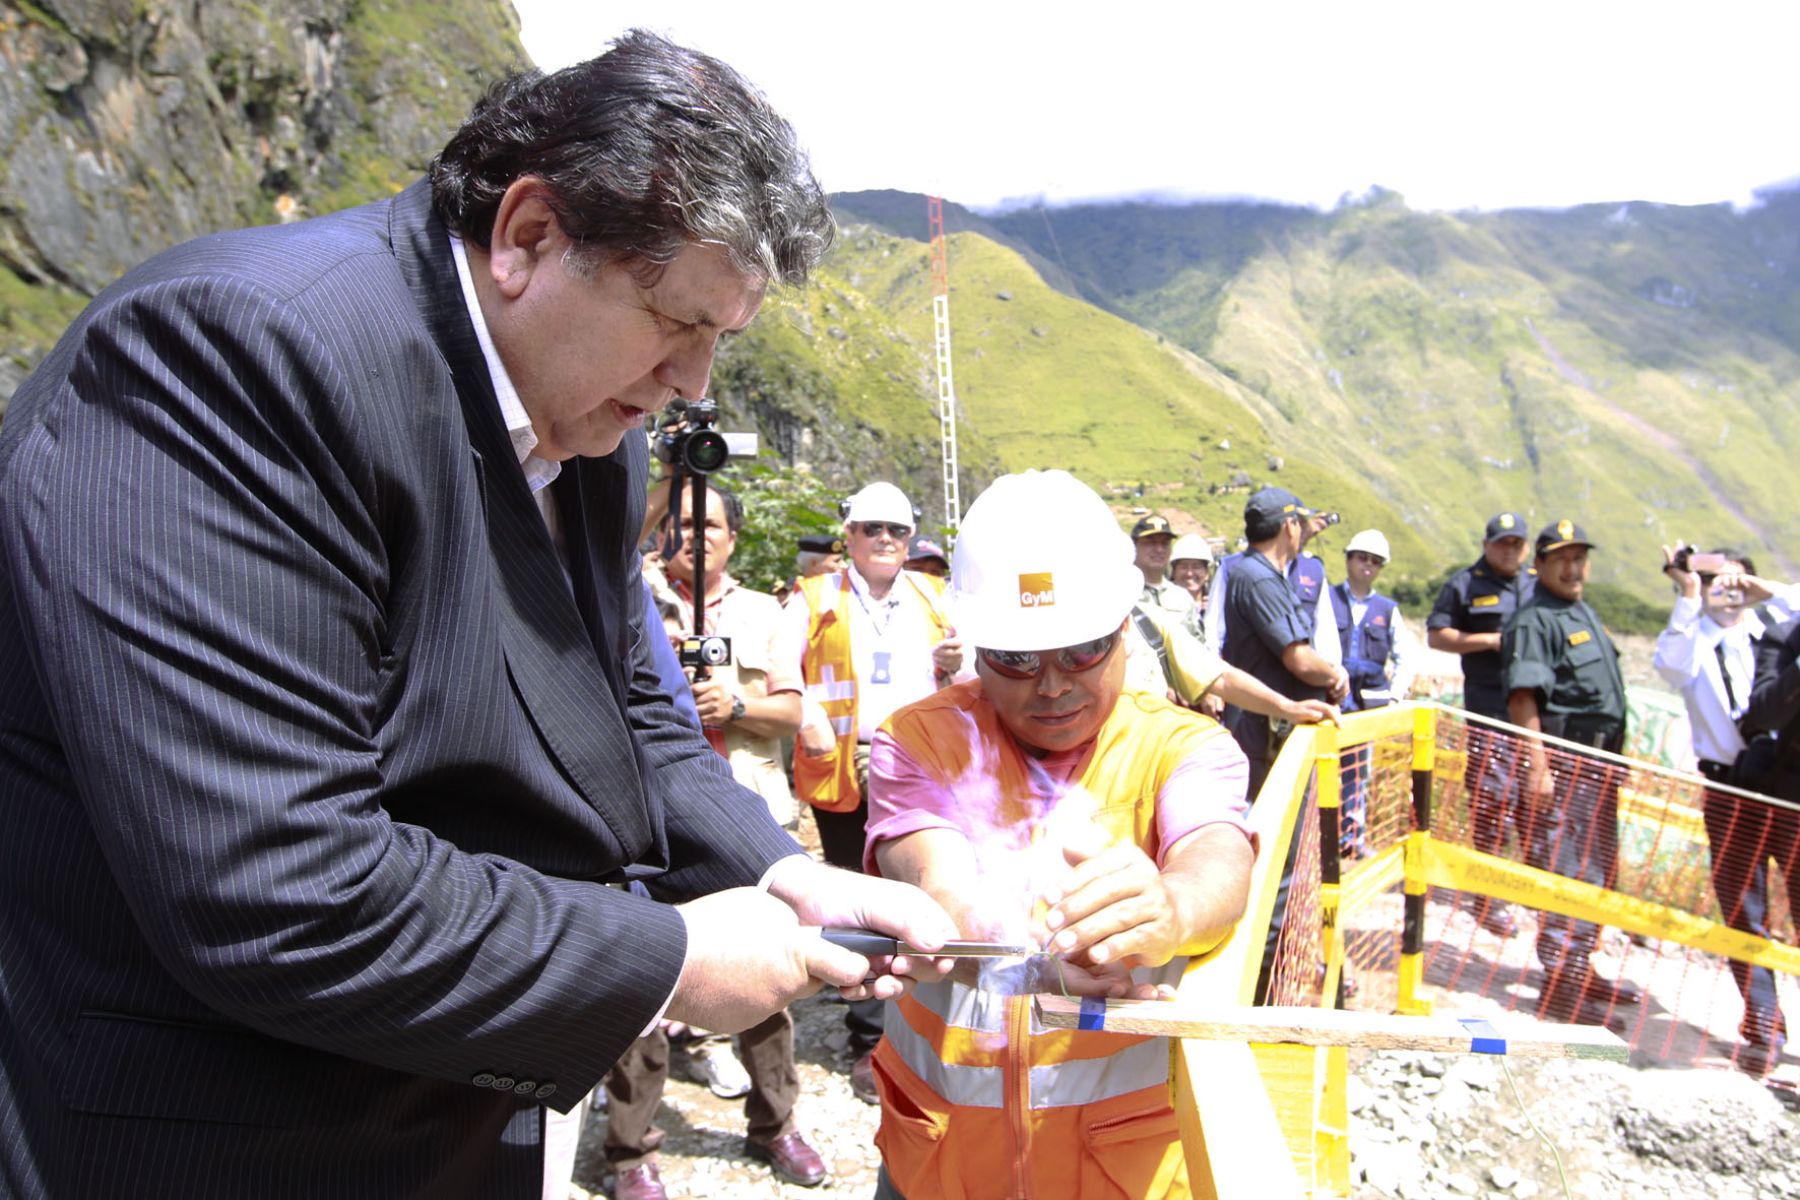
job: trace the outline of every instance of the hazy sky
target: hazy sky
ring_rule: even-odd
[[[640,24],[728,61],[760,87],[794,124],[824,186],[834,191],[887,187],[938,194],[973,207],[1041,195],[1052,201],[1158,190],[1181,195],[1248,195],[1322,205],[1377,184],[1401,192],[1414,209],[1490,208],[1638,199],[1675,203],[1746,202],[1753,188],[1800,176],[1800,131],[1795,128],[1794,48],[1800,44],[1800,2],[1551,0],[1291,3],[1263,0],[1057,4],[832,4],[696,0],[516,0],[527,50],[550,68],[595,55],[621,30]]]

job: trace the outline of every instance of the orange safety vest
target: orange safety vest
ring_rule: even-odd
[[[1043,1029],[1033,1022],[1030,996],[1007,996],[946,981],[918,985],[892,1004],[874,1059],[883,1108],[877,1142],[894,1185],[911,1200],[1063,1197],[1180,1200],[1191,1195],[1170,1094],[1170,1049],[1165,1040],[1106,1032]],[[1227,736],[1217,724],[1147,693],[1124,692],[1071,780],[1099,804],[1094,819],[1119,842],[1128,840],[1155,856],[1157,794],[1177,766],[1209,738]],[[972,761],[985,776],[979,794],[1000,811],[971,814],[994,829],[1016,828],[1042,807],[1031,786],[1029,759],[1003,727],[974,680],[899,710],[885,727],[901,750],[947,788],[968,777]],[[1161,968],[1133,972],[1139,982],[1176,983],[1187,963],[1179,956]]]
[[[852,598],[848,567],[840,572],[803,580],[799,588],[809,611],[808,638],[802,665],[805,695],[819,704],[831,721],[834,737],[833,750],[818,756],[809,755],[797,748],[793,761],[795,791],[803,801],[828,812],[851,812],[860,804],[861,790],[854,765],[859,725],[856,682],[851,645],[849,604]],[[893,583],[896,588],[909,583],[913,593],[925,604],[936,632],[933,646],[953,633],[939,606],[944,583],[934,577],[903,570]]]

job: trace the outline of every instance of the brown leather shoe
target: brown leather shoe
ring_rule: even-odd
[[[777,1176],[800,1186],[813,1187],[822,1183],[827,1177],[827,1169],[820,1155],[797,1130],[766,1144],[746,1139],[745,1148],[750,1156],[769,1163]]]
[[[616,1173],[612,1190],[613,1200],[668,1200],[668,1195],[663,1185],[656,1165],[651,1161],[638,1166],[624,1169]]]
[[[866,1104],[875,1105],[880,1102],[873,1066],[873,1051],[869,1051],[856,1058],[851,1071],[850,1078],[852,1090],[856,1097]]]

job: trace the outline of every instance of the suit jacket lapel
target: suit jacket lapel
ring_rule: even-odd
[[[615,639],[608,637],[577,497],[573,524],[566,503],[562,509],[566,543],[575,550],[578,582],[573,588],[517,461],[466,306],[444,227],[431,213],[429,187],[417,182],[393,201],[390,222],[395,252],[418,306],[454,378],[472,448],[483,467],[488,540],[494,563],[494,591],[508,667],[515,692],[530,715],[544,745],[569,780],[608,825],[629,861],[650,849],[657,841],[644,791],[641,765],[625,716],[625,697],[613,675],[620,669],[606,650]]]

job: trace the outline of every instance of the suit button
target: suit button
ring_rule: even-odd
[[[516,1094],[523,1095],[531,1095],[535,1090],[537,1085],[534,1081],[526,1080],[521,1080],[515,1084],[513,1090]]]
[[[472,1077],[471,1081],[475,1086],[486,1088],[493,1086],[496,1078],[494,1074],[490,1072],[481,1072]]]
[[[505,1075],[501,1075],[493,1078],[491,1085],[495,1090],[509,1091],[513,1088],[515,1081],[513,1077]]]
[[[552,1082],[545,1082],[538,1085],[535,1094],[537,1099],[542,1100],[547,1099],[557,1092],[557,1086]]]

